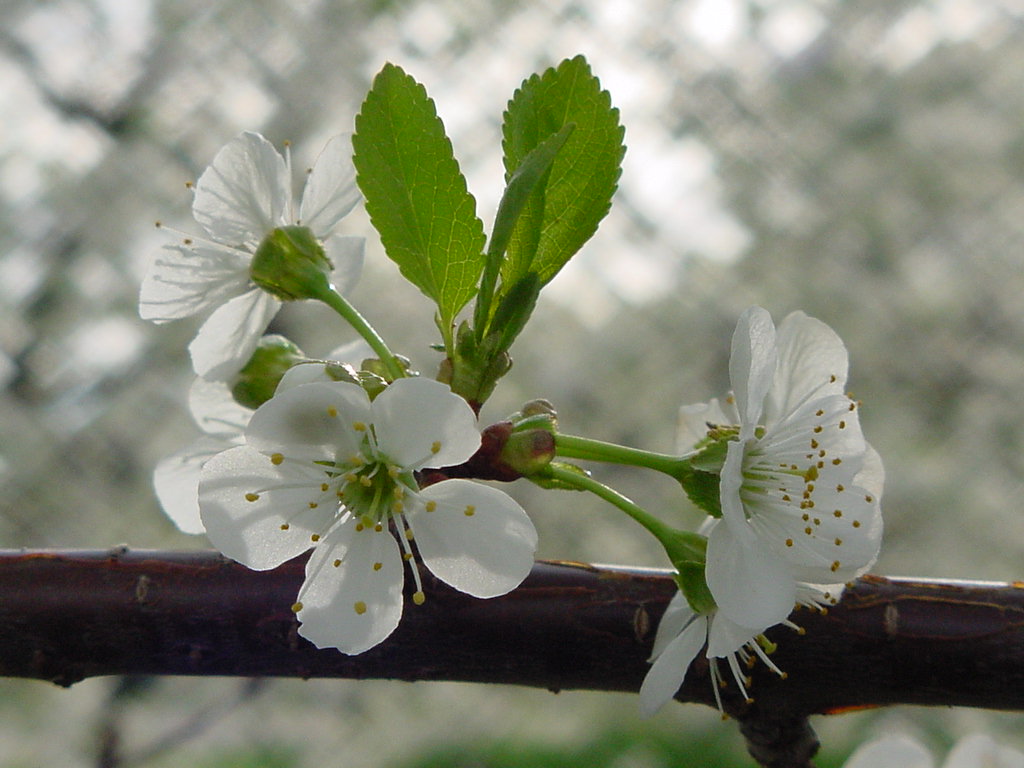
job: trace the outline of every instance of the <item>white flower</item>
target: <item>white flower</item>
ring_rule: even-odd
[[[167,515],[183,533],[205,534],[198,503],[198,489],[201,467],[214,455],[235,446],[244,444],[244,432],[254,410],[236,403],[226,382],[197,378],[190,389],[189,406],[192,417],[204,434],[181,450],[162,459],[154,470],[153,481],[158,500]],[[277,391],[284,391],[299,384],[314,381],[330,381],[323,364],[310,363],[294,366],[281,379]],[[357,362],[374,354],[368,344],[359,339],[336,349],[327,356],[329,361]]]
[[[531,569],[538,536],[522,507],[500,490],[461,479],[448,479],[419,490],[413,472],[424,467],[438,468],[466,461],[481,444],[473,410],[442,383],[410,377],[391,383],[372,403],[361,387],[343,382],[302,384],[276,395],[255,412],[246,431],[247,444],[216,455],[203,467],[199,493],[201,514],[210,540],[226,555],[256,570],[271,569],[314,546],[294,609],[301,623],[299,633],[321,648],[334,647],[348,654],[359,654],[384,640],[398,624],[402,613],[403,561],[413,561],[413,540],[420,560],[440,579],[459,590],[481,598],[504,594],[518,586]],[[415,585],[414,603],[424,599],[415,562],[409,562]]]
[[[838,599],[844,583],[864,572],[877,558],[882,530],[880,499],[884,477],[880,458],[864,439],[859,425],[858,404],[844,393],[848,356],[840,338],[826,325],[797,311],[784,318],[777,333],[767,312],[755,306],[742,314],[732,341],[730,377],[734,395],[727,400],[728,412],[716,403],[681,409],[681,442],[727,436],[726,455],[721,471],[720,496],[723,524],[715,526],[708,539],[706,581],[720,612],[744,626],[767,627],[784,621],[796,603]]]
[[[928,751],[916,741],[901,735],[887,736],[858,748],[845,764],[843,768],[932,768],[934,763]],[[1024,753],[1011,748],[999,746],[991,737],[981,734],[973,734],[962,739],[953,747],[944,764],[944,768],[1024,768]]]
[[[364,238],[332,234],[339,222],[360,200],[351,159],[350,136],[338,135],[328,142],[308,176],[297,214],[292,200],[290,157],[284,159],[265,138],[256,133],[244,132],[221,149],[196,184],[192,213],[211,239],[186,236],[181,244],[165,247],[149,270],[140,289],[140,317],[160,323],[199,314],[211,313],[189,347],[196,374],[211,379],[227,379],[247,362],[264,330],[281,306],[281,300],[254,285],[250,277],[251,258],[267,236],[277,227],[300,223],[322,241],[326,255],[335,268],[334,278],[337,289],[344,294],[357,280],[362,266]]]
[[[715,610],[709,614],[698,614],[689,605],[681,592],[677,592],[670,602],[659,624],[650,659],[652,665],[646,675],[639,692],[641,712],[646,717],[654,714],[677,693],[692,662],[706,642],[713,689],[720,711],[722,707],[719,690],[721,680],[716,658],[725,658],[742,694],[747,697],[741,665],[754,655],[763,660],[771,669],[782,674],[768,658],[756,639],[765,629],[740,626]]]
[[[198,500],[198,489],[201,467],[214,455],[231,447],[244,443],[244,431],[253,411],[235,402],[226,383],[208,381],[197,377],[190,390],[189,405],[193,418],[204,434],[183,449],[162,459],[156,466],[153,476],[154,487],[162,509],[183,533],[200,534],[206,531],[201,521]]]

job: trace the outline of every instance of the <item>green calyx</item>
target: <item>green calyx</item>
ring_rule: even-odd
[[[267,401],[273,396],[282,377],[291,367],[307,360],[299,348],[287,338],[277,335],[267,335],[262,338],[249,361],[239,373],[232,387],[232,395],[236,402],[254,410]]]
[[[543,472],[556,456],[555,432],[557,425],[557,414],[551,403],[545,400],[535,400],[525,404],[521,410],[509,418],[512,428],[503,445],[500,454],[500,461],[523,477],[532,478]]]
[[[305,299],[321,298],[330,285],[328,276],[333,267],[320,242],[308,227],[294,226],[277,227],[265,238],[256,251],[250,267],[250,276],[255,284],[283,301]]]

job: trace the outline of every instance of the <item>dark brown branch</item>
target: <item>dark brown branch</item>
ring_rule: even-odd
[[[0,552],[0,675],[44,679],[64,686],[95,675],[128,674],[267,676],[449,680],[515,684],[558,689],[637,691],[646,671],[654,629],[675,588],[666,572],[598,567],[572,563],[538,563],[525,583],[507,597],[480,601],[449,589],[424,573],[428,601],[418,608],[408,600],[402,624],[387,641],[358,657],[315,648],[300,637],[290,608],[304,576],[300,559],[269,572],[253,572],[212,552],[150,552],[121,550]],[[725,691],[726,710],[740,720],[753,752],[763,765],[807,766],[817,744],[806,725],[807,715],[898,703],[1024,710],[1024,584],[925,581],[868,576],[858,581],[826,615],[799,611],[791,618],[807,631],[802,635],[781,626],[768,633],[780,645],[772,660],[789,675],[782,681],[759,665],[752,671],[754,704],[746,704],[730,688]],[[713,705],[707,662],[698,658],[677,698]]]

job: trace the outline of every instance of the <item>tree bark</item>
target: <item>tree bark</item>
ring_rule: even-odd
[[[668,572],[540,561],[520,588],[503,597],[482,601],[455,591],[423,572],[427,602],[420,607],[407,600],[402,624],[384,643],[356,657],[314,647],[297,634],[297,622],[290,609],[304,576],[304,557],[267,572],[253,572],[211,551],[132,551],[122,548],[106,551],[0,551],[0,675],[48,680],[64,687],[90,676],[123,674],[318,677],[464,681],[526,685],[551,689],[637,691],[648,668],[647,660],[659,618],[676,588]],[[805,720],[810,715],[898,703],[1024,710],[1024,583],[929,581],[868,575],[856,581],[826,614],[798,610],[790,619],[805,630],[803,635],[780,625],[767,633],[779,646],[772,659],[788,676],[782,680],[759,664],[750,670],[752,703],[745,702],[732,685],[722,692],[726,712],[740,720],[752,753],[765,766],[808,766],[817,743]],[[714,706],[708,662],[698,656],[676,698]]]

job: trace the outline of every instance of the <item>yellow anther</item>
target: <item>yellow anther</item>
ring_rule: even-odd
[[[315,542],[319,542],[321,538],[319,534],[312,534],[310,538],[312,542],[317,543]]]
[[[812,464],[803,474],[805,482],[812,482],[818,479],[818,467]]]
[[[358,615],[362,615],[366,613],[367,609],[365,602],[361,601],[357,601],[354,605],[354,610]]]
[[[311,509],[315,509],[319,506],[317,502],[308,502],[308,507]]]
[[[280,530],[285,531],[289,530],[291,526],[287,523],[282,523],[280,526]]]
[[[437,454],[441,449],[441,441],[433,441],[431,445],[431,454]]]
[[[382,532],[383,528],[382,524],[379,522],[374,525],[374,531],[379,533]]]
[[[270,458],[272,464],[276,465],[280,465],[284,460],[283,454],[279,453],[273,453]]]
[[[367,428],[365,423],[360,421],[355,421],[357,422],[353,422],[352,426],[355,431],[365,432]]]
[[[425,505],[425,512],[432,512],[436,510],[437,506],[436,501],[430,500]]]
[[[405,531],[405,538],[410,541],[414,541],[414,534],[411,528],[407,528]]]
[[[837,571],[840,567],[841,563],[838,561],[834,561],[831,566],[831,571],[833,572]]]
[[[833,512],[834,517],[839,518],[841,518],[843,514],[841,510],[837,509]]]
[[[864,500],[868,503],[873,503],[874,499],[871,495],[866,495]]]
[[[836,466],[840,465],[842,463],[842,459],[837,457],[838,458],[836,458],[832,460],[832,464]]]
[[[852,527],[857,528],[861,527],[861,522],[856,520],[852,522]]]
[[[806,535],[812,535],[813,531],[811,527],[805,527],[804,531]]]
[[[325,482],[320,485],[320,490],[323,492],[327,492],[329,489],[329,484]]]
[[[373,565],[373,571],[377,571],[381,570],[383,564],[380,562],[375,562]]]
[[[361,532],[365,529],[364,523],[360,522],[356,524],[355,529],[356,532]]]
[[[841,546],[842,544],[842,539],[838,537],[836,537],[834,541],[835,545],[837,546]]]
[[[327,407],[326,411],[329,417],[336,418],[338,414],[337,408],[332,405]]]
[[[367,476],[359,476],[359,483],[365,487],[371,487],[372,483],[371,479]]]
[[[818,425],[814,427],[812,431],[817,434],[821,433],[823,429],[822,425]]]
[[[843,492],[845,489],[844,485],[840,484],[837,484],[836,489],[837,492]]]
[[[403,553],[402,557],[404,561],[408,562],[408,561],[412,559],[412,554],[410,553]]]
[[[786,546],[789,547],[795,546],[794,545],[793,539],[789,538],[787,538],[785,542]]]
[[[412,599],[415,605],[420,605],[424,604],[426,597],[424,592],[420,590],[416,592],[412,595]]]
[[[839,429],[844,429],[846,428],[846,424],[845,420],[839,420],[838,425]]]
[[[250,502],[254,502],[260,499],[259,494],[250,492],[245,494],[245,499]]]
[[[464,510],[464,514],[468,517],[472,517],[475,513],[475,507],[472,505],[467,505]]]
[[[292,613],[297,613],[303,609],[303,604],[300,602],[295,602],[291,607]]]
[[[340,567],[342,560],[340,559],[335,559],[332,564],[334,568]]]

